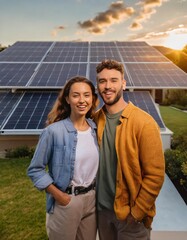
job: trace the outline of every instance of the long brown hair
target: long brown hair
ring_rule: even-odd
[[[98,106],[98,97],[95,91],[95,88],[92,82],[86,78],[82,76],[75,76],[68,80],[64,87],[60,92],[53,106],[51,111],[49,112],[46,123],[47,126],[53,123],[61,120],[66,118],[70,116],[71,110],[70,105],[67,103],[66,98],[69,94],[71,87],[74,83],[78,83],[81,82],[85,83],[89,85],[91,89],[93,98],[92,106],[86,115],[86,118],[92,118],[97,106]]]

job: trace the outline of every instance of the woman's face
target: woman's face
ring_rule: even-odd
[[[69,96],[65,98],[67,102],[70,106],[71,110],[71,116],[77,116],[75,117],[85,116],[92,106],[93,98],[92,92],[90,87],[87,83],[81,82],[77,83],[74,83],[71,87],[70,89]]]

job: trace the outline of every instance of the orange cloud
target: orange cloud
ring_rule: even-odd
[[[64,30],[66,28],[62,25],[57,27],[56,27],[52,30],[51,35],[54,37],[56,37],[60,31]]]
[[[134,21],[129,28],[129,29],[134,30],[141,29],[133,26],[143,26],[139,23],[145,22],[152,17],[151,16],[151,15],[156,13],[155,7],[159,7],[165,2],[170,1],[168,0],[145,0],[138,3],[136,4],[141,6],[139,13],[135,19]]]
[[[131,7],[126,7],[123,2],[124,1],[116,1],[118,2],[113,2],[109,7],[109,9],[103,12],[98,13],[98,14],[95,18],[82,22],[78,22],[79,27],[86,30],[91,33],[100,34],[106,31],[106,27],[107,28],[116,23],[121,22],[127,19],[134,14],[134,9]]]

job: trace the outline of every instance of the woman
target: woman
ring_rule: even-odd
[[[96,108],[98,100],[94,85],[89,80],[84,77],[76,76],[69,80],[66,84],[64,88],[60,93],[51,111],[48,116],[47,126],[42,133],[34,155],[28,170],[28,174],[35,186],[40,190],[45,190],[47,195],[47,208],[46,223],[47,233],[50,240],[73,240],[96,239],[95,193],[95,177],[97,172],[99,159],[98,152],[98,147],[96,137],[96,124],[90,119]],[[46,165],[48,168],[48,173],[46,170]]]

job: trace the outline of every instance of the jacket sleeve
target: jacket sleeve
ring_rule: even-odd
[[[53,180],[49,174],[46,170],[46,166],[48,163],[49,162],[52,151],[52,133],[51,135],[48,129],[44,129],[44,130],[40,136],[39,142],[38,143],[33,157],[27,171],[28,176],[29,176],[34,184],[34,186],[40,190],[43,190],[52,183],[53,183]]]
[[[159,129],[156,122],[151,118],[144,126],[140,134],[138,142],[139,148],[139,158],[142,171],[142,182],[140,190],[136,199],[134,205],[131,209],[132,214],[137,220],[141,220],[147,215],[148,211],[150,216],[151,211],[153,216],[155,213],[153,208],[156,199],[159,193],[161,188],[164,181],[165,169],[165,163],[163,150],[161,138]]]

